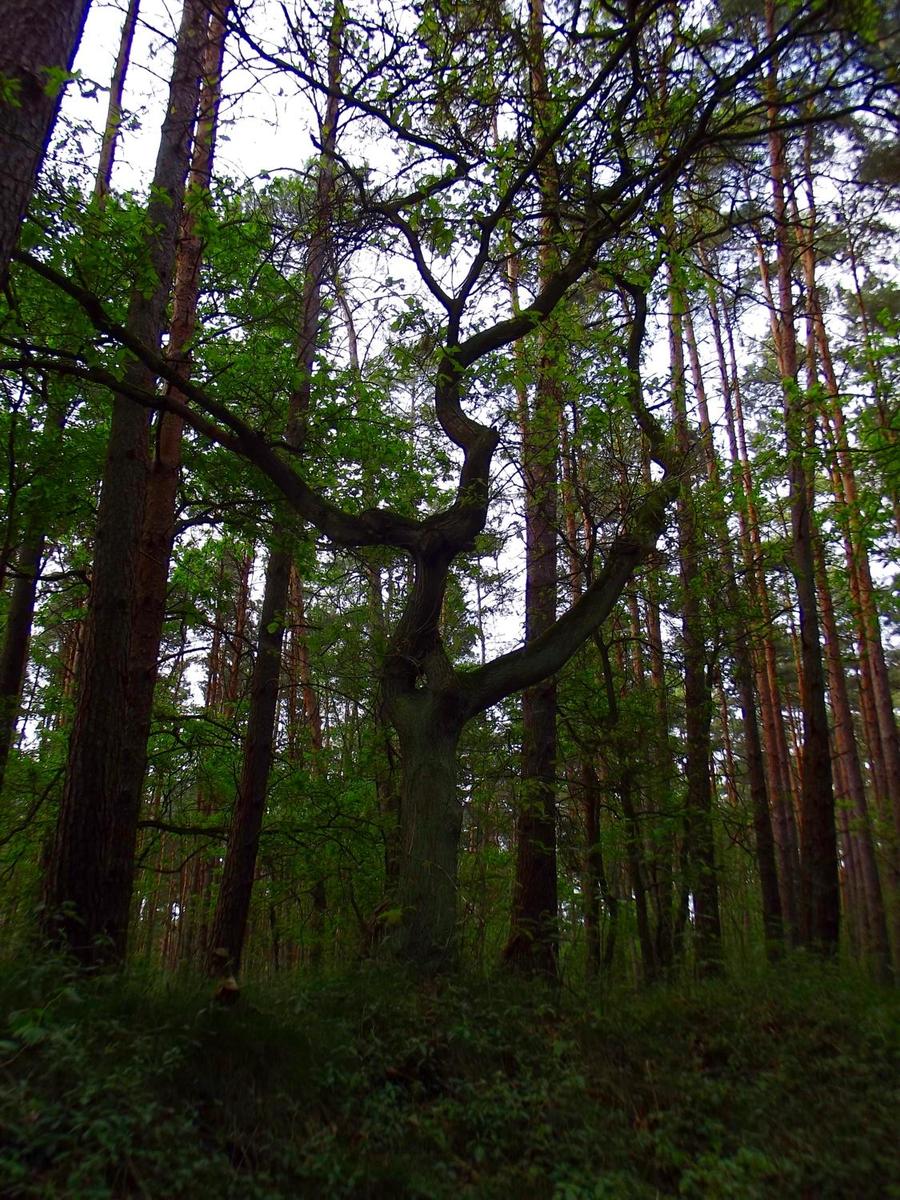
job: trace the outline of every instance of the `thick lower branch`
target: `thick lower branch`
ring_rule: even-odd
[[[679,487],[677,477],[666,476],[644,499],[629,531],[617,537],[609,551],[603,569],[583,595],[547,632],[522,647],[459,677],[467,720],[505,697],[530,686],[559,671],[585,641],[602,623],[610,613],[637,567],[651,552],[664,528],[667,506]]]

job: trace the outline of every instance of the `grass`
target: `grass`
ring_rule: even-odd
[[[2,970],[0,994],[0,1196],[92,1200],[123,1197],[258,1200],[301,1197],[518,1198],[564,1200],[641,1200],[656,1197],[900,1198],[897,1132],[898,1031],[896,995],[827,969],[796,964],[748,981],[724,980],[691,987],[556,997],[538,986],[454,978],[422,986],[395,972],[368,970],[321,982],[286,976],[278,985],[250,987],[233,1010],[210,1004],[208,988],[131,975],[80,980],[52,962]]]

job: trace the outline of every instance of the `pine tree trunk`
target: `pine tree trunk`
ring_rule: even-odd
[[[803,905],[804,938],[810,947],[828,955],[837,951],[840,919],[840,903],[835,816],[824,677],[811,536],[811,490],[807,470],[807,415],[799,385],[793,298],[792,261],[786,202],[787,175],[783,135],[775,128],[779,116],[777,64],[771,60],[766,89],[773,127],[768,138],[777,262],[778,303],[772,312],[772,329],[782,378],[792,531],[791,565],[797,591],[803,675],[803,754],[801,766],[801,877]],[[769,40],[774,40],[775,19],[774,0],[766,0],[766,17]]]
[[[865,677],[871,704],[868,715],[875,718],[869,741],[870,758],[884,789],[880,794],[892,814],[895,840],[890,864],[898,903],[900,899],[900,745],[869,558],[869,548],[863,522],[855,469],[817,283],[815,243],[816,218],[811,135],[807,132],[804,139],[804,177],[807,205],[806,221],[802,224],[797,213],[796,223],[802,256],[807,298],[807,359],[810,386],[818,382],[817,366],[821,366],[828,401],[821,414],[821,422],[833,452],[832,471],[837,517],[843,533],[846,562],[853,600],[861,674]]]
[[[313,774],[321,774],[321,759],[324,743],[322,718],[317,695],[314,688],[308,638],[308,627],[303,587],[299,573],[294,567],[289,583],[289,605],[291,616],[291,642],[302,702],[301,708],[303,723],[308,732]]]
[[[210,908],[209,903],[212,879],[219,852],[212,856],[208,850],[200,850],[193,859],[183,900],[189,922],[189,936],[184,947],[184,962],[194,966],[205,967]],[[226,660],[224,649],[226,560],[224,556],[219,559],[219,570],[217,576],[217,596],[210,647],[206,660],[203,712],[206,717],[219,717],[223,715]],[[196,810],[202,816],[208,816],[216,808],[216,798],[207,787],[202,775],[197,779],[196,798]],[[248,599],[248,588],[239,586],[236,598],[237,604],[233,624],[236,629],[244,623]],[[248,572],[243,566],[237,572],[241,586]]]
[[[674,924],[675,914],[673,909],[674,881],[673,867],[675,851],[674,818],[670,811],[675,771],[669,739],[669,711],[658,587],[658,583],[651,571],[646,586],[646,608],[649,649],[650,680],[655,698],[658,734],[653,756],[655,805],[666,818],[663,834],[650,860],[652,875],[652,900],[656,916],[655,955],[661,975],[669,972],[675,955]],[[645,482],[649,482],[649,461],[645,460]]]
[[[684,329],[701,420],[702,444],[709,480],[713,489],[714,531],[733,643],[734,677],[737,686],[743,724],[744,746],[752,809],[766,946],[769,957],[777,957],[783,942],[783,921],[762,743],[758,724],[749,631],[743,614],[744,606],[738,585],[722,498],[722,483],[714,444],[698,350],[689,309],[684,307]]]
[[[697,965],[701,975],[718,971],[722,964],[721,932],[712,817],[711,748],[712,701],[701,597],[702,563],[688,467],[688,476],[678,495],[677,517],[681,586],[682,635],[684,680],[686,770],[685,837],[691,891],[693,895]],[[670,287],[671,312],[670,323],[673,410],[678,448],[686,465],[692,454],[686,411],[682,308],[679,288],[673,283]]]
[[[89,0],[3,0],[0,4],[0,26],[3,30],[0,45],[0,75],[13,93],[13,103],[0,104],[0,287],[5,281],[9,262],[18,241],[20,229],[59,109],[65,78],[73,63],[89,7]]]
[[[273,752],[285,620],[293,555],[282,545],[287,531],[277,526],[267,565],[255,663],[250,688],[250,708],[244,744],[242,773],[230,830],[210,944],[210,971],[217,975],[227,963],[231,974],[239,971],[245,937]],[[300,381],[290,400],[286,441],[297,450],[304,444],[311,392],[311,382],[321,309],[321,290],[325,275],[334,184],[334,157],[336,142],[344,19],[342,7],[336,3],[329,36],[329,81],[331,90],[320,135],[322,153],[317,183],[315,217],[308,248],[296,358]]]
[[[128,745],[122,772],[122,789],[139,808],[144,782],[161,643],[165,619],[168,583],[175,532],[183,421],[169,412],[158,416],[155,431],[155,445],[147,476],[139,551],[137,561],[129,662],[129,722],[124,737]],[[213,13],[206,31],[201,60],[202,80],[199,96],[199,110],[192,150],[186,204],[182,215],[175,267],[173,299],[167,354],[183,380],[189,377],[191,367],[190,346],[196,324],[203,242],[197,230],[196,207],[208,196],[213,162],[221,68],[226,32],[224,6]],[[183,399],[177,388],[170,383],[167,391]]]
[[[0,791],[3,784],[10,751],[16,733],[21,697],[25,679],[39,577],[45,546],[46,513],[36,509],[27,513],[23,538],[16,557],[14,581],[8,609],[0,658]],[[40,459],[45,470],[57,457],[65,415],[48,395],[48,406],[41,438]]]
[[[35,605],[39,571],[45,544],[45,518],[35,513],[30,518],[16,561],[16,578],[10,603],[3,647],[0,653],[0,790],[2,785],[18,713],[19,700],[24,680]],[[138,0],[131,0],[131,6],[125,20],[120,48],[109,93],[121,98],[137,14]],[[95,186],[98,192],[108,189],[114,154],[114,137],[108,120],[104,135]],[[48,409],[43,438],[44,447],[52,452],[58,446],[65,417],[58,404],[48,397]]]
[[[109,97],[95,184],[95,197],[102,203],[110,189],[116,147],[122,119],[122,101],[133,41],[138,19],[140,0],[129,0],[120,37],[120,42],[109,90]]]
[[[256,657],[250,687],[250,714],[244,740],[241,778],[231,824],[210,940],[210,969],[216,975],[227,962],[230,974],[239,972],[249,913],[273,750],[284,626],[284,615],[291,564],[290,552],[273,550],[269,557],[259,623]]]
[[[140,796],[123,788],[127,728],[131,719],[128,687],[134,599],[148,467],[148,422],[145,408],[126,396],[116,394],[97,520],[96,547],[80,690],[53,855],[45,885],[45,913],[49,927],[83,964],[122,960],[125,954]],[[177,239],[199,90],[200,52],[205,34],[207,9],[203,0],[186,0],[176,47],[169,97],[147,216],[147,254],[157,282],[151,293],[134,292],[126,319],[129,333],[154,350],[159,346],[175,261]],[[125,371],[125,383],[152,394],[156,380],[145,366],[132,358]]]
[[[522,693],[522,789],[516,823],[516,862],[510,934],[504,950],[504,960],[517,969],[555,975],[558,949],[556,838],[556,683],[552,678]],[[556,453],[560,400],[549,374],[555,365],[543,354],[537,385],[533,412],[529,413],[526,394],[519,395],[526,494],[526,643],[538,637],[555,622],[557,577],[556,556]]]
[[[556,838],[557,687],[552,676],[522,693],[522,787],[516,829],[516,864],[509,938],[503,952],[504,962],[517,969],[555,977],[558,957],[558,900]],[[523,469],[525,482],[525,644],[541,636],[556,621],[557,561],[557,461],[562,347],[551,324],[540,333],[540,356],[532,410],[521,407]],[[539,131],[550,122],[543,43],[544,29],[543,0],[529,0],[529,45],[535,127]],[[556,254],[551,242],[560,195],[555,164],[549,154],[541,171],[540,186],[546,211],[538,272],[543,281],[556,266]]]
[[[585,896],[584,918],[587,944],[587,964],[589,976],[599,975],[601,970],[608,971],[612,964],[618,923],[618,900],[611,891],[606,873],[602,851],[600,819],[601,805],[600,782],[595,769],[587,757],[582,757],[579,764],[586,845],[584,888]],[[607,910],[609,926],[604,949],[602,938],[600,901]]]
[[[605,869],[601,841],[601,789],[596,767],[586,748],[579,747],[576,769],[585,836],[582,874],[584,899],[583,917],[586,937],[586,967],[588,977],[596,977],[611,968],[617,931],[618,903],[610,891]],[[585,568],[579,552],[577,497],[579,471],[576,457],[572,451],[565,413],[561,406],[558,416],[561,471],[561,495],[566,534],[570,600],[575,605],[583,594],[585,582]],[[605,949],[602,935],[601,902],[608,915],[609,925]],[[591,533],[588,514],[581,512],[586,540]],[[573,425],[577,412],[573,407]]]
[[[710,297],[709,312],[718,358],[735,489],[739,497],[738,512],[741,550],[745,573],[750,582],[763,630],[761,647],[751,651],[760,705],[762,742],[768,794],[772,804],[775,848],[779,871],[779,886],[783,922],[789,940],[795,945],[799,937],[800,923],[798,842],[794,812],[793,785],[774,644],[770,632],[773,618],[763,566],[763,551],[754,497],[752,469],[747,449],[743,418],[743,408],[731,327],[723,331],[715,297]]]
[[[885,981],[891,976],[891,958],[885,910],[867,804],[838,632],[820,537],[816,530],[814,538],[817,584],[819,593],[832,714],[835,759],[840,765],[839,777],[843,782],[844,806],[853,814],[855,829],[848,830],[855,865],[854,876],[859,883],[858,902],[865,914],[866,948],[878,976]]]

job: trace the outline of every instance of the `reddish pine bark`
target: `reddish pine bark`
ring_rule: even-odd
[[[14,584],[9,607],[3,645],[0,655],[0,787],[1,789],[17,719],[21,692],[25,676],[40,568],[45,546],[45,520],[40,513],[29,514],[25,533],[17,553]],[[131,9],[127,15],[110,91],[120,97],[127,69],[129,48],[137,15],[137,0],[131,0]],[[95,186],[99,190],[108,188],[114,153],[114,140],[108,127],[104,135]],[[43,439],[46,449],[58,444],[64,417],[48,394],[48,413]],[[2,134],[0,134],[0,153],[2,153]]]
[[[779,872],[778,880],[785,931],[792,944],[798,940],[800,925],[799,890],[799,855],[795,820],[793,776],[790,765],[774,642],[771,635],[772,611],[763,566],[763,550],[754,498],[754,482],[744,429],[743,408],[731,327],[723,328],[715,297],[711,295],[708,309],[716,347],[724,402],[724,413],[736,490],[739,496],[738,514],[741,552],[745,574],[750,583],[762,630],[750,646],[760,704],[761,730],[767,788],[773,811],[775,848]]]
[[[854,888],[857,906],[863,918],[865,953],[870,956],[877,974],[885,981],[891,976],[891,957],[885,910],[851,708],[838,631],[820,538],[816,532],[814,541],[817,583],[820,601],[831,706],[835,765],[840,767],[834,774],[838,784],[838,798],[843,801],[842,808],[853,815],[853,829],[847,823],[846,840],[849,856],[849,870]]]
[[[114,397],[112,422],[99,505],[90,602],[86,624],[81,683],[52,858],[45,882],[45,911],[48,928],[84,965],[121,960],[125,954],[140,796],[123,787],[130,713],[129,678],[132,622],[148,463],[148,410],[121,393]],[[176,47],[168,101],[147,215],[147,258],[157,280],[152,292],[136,291],[130,300],[127,323],[130,334],[154,350],[159,346],[175,263],[176,245],[199,89],[199,56],[208,13],[202,0],[186,0]],[[125,384],[152,394],[156,383],[151,370],[132,358],[125,371]]]
[[[726,604],[733,640],[734,677],[737,686],[743,724],[745,754],[755,835],[764,927],[767,949],[770,956],[777,956],[783,940],[783,922],[763,751],[757,714],[749,631],[744,615],[744,604],[740,595],[725,514],[721,499],[722,485],[714,443],[699,355],[689,310],[685,306],[684,327],[694,387],[700,414],[702,445],[708,477],[713,488],[714,534],[724,585]]]
[[[819,618],[817,606],[811,533],[811,488],[807,471],[807,415],[799,384],[793,296],[792,259],[787,209],[787,176],[784,138],[779,129],[778,63],[771,58],[767,81],[767,98],[770,113],[769,158],[776,248],[777,304],[772,310],[772,328],[783,386],[785,427],[792,531],[791,565],[797,591],[803,679],[803,744],[801,768],[801,869],[803,933],[808,946],[826,954],[837,952],[840,921],[840,905],[834,801]],[[767,29],[770,42],[774,39],[775,11],[773,0],[766,0]]]
[[[516,825],[516,863],[509,939],[504,949],[504,962],[517,969],[555,977],[558,959],[556,828],[557,687],[552,675],[522,694],[521,793]],[[560,376],[562,348],[551,327],[541,331],[539,362],[532,409],[519,403],[525,494],[525,645],[549,630],[556,621],[558,428],[561,407]],[[534,124],[538,133],[549,123],[550,117],[543,44],[544,30],[543,0],[531,0],[529,10],[529,46]],[[555,162],[551,153],[540,172],[540,188],[547,215],[543,223],[539,276],[544,282],[557,262],[552,240],[555,227],[553,215],[558,210],[559,188]]]
[[[880,767],[887,785],[898,776],[897,734],[870,571],[868,550],[861,520],[861,508],[850,447],[816,279],[816,211],[813,180],[811,139],[808,132],[804,140],[804,180],[807,204],[805,219],[801,220],[795,198],[793,205],[796,236],[802,257],[806,295],[806,369],[808,386],[813,393],[820,384],[820,368],[828,401],[819,417],[832,446],[831,475],[839,523],[842,527],[846,563],[853,599],[861,668],[875,703],[877,727],[873,757],[881,752]],[[833,727],[836,773],[845,801],[854,815],[855,830],[848,830],[848,866],[856,902],[864,911],[865,946],[878,974],[885,979],[891,974],[891,957],[883,897],[879,878],[864,785],[838,631],[821,538],[813,524],[813,537],[817,588],[821,610]],[[900,812],[900,791],[894,791],[895,810]]]
[[[180,449],[183,421],[166,412],[157,418],[154,447],[147,475],[137,564],[129,657],[129,685],[130,717],[127,732],[128,746],[122,773],[122,790],[139,806],[146,769],[146,758],[158,669],[159,650],[165,617],[169,570],[175,532],[175,519],[180,472]],[[175,266],[173,300],[167,354],[185,380],[190,374],[190,343],[195,329],[203,245],[197,230],[195,209],[208,193],[213,161],[220,72],[226,32],[223,10],[214,12],[203,34],[199,112],[193,143],[186,204],[182,215]],[[169,384],[168,392],[182,398],[176,386]]]
[[[15,561],[15,576],[9,603],[0,658],[0,786],[1,790],[12,743],[15,738],[26,671],[39,576],[44,555],[46,518],[44,512],[36,508],[27,514],[24,533]],[[45,459],[44,469],[53,461],[58,450],[64,418],[59,408],[47,395],[48,407],[41,439],[41,457]]]

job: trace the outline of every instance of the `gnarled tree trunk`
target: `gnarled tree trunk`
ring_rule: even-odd
[[[389,710],[398,735],[402,760],[401,817],[401,850],[396,892],[400,923],[397,935],[388,935],[387,944],[403,958],[426,970],[446,968],[455,961],[457,898],[457,870],[462,811],[457,789],[457,747],[462,725],[459,709],[451,696],[414,692],[393,699]]]

